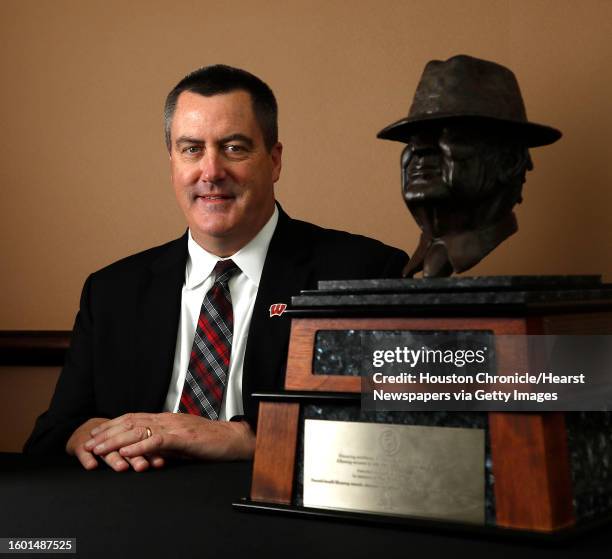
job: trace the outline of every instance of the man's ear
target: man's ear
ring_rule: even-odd
[[[273,168],[273,183],[277,182],[280,176],[282,165],[282,154],[283,148],[282,143],[278,142],[270,149],[270,156],[272,160]]]

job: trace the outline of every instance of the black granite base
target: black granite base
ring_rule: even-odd
[[[581,522],[608,513],[612,513],[612,412],[569,412],[565,414],[569,448],[572,479],[574,491],[574,508],[577,521]]]
[[[496,369],[495,344],[492,330],[446,330],[440,331],[422,330],[350,330],[318,330],[315,337],[313,361],[313,375],[361,376],[366,371],[372,371],[372,355],[375,350],[392,349],[397,346],[422,347],[433,350],[455,349],[459,347],[465,350],[487,348],[486,362],[473,365],[466,363],[462,366],[461,373],[465,375],[480,373],[494,373]],[[427,372],[431,374],[444,374],[454,372],[457,367],[444,363],[427,363]],[[384,370],[385,374],[399,374],[404,371],[400,363],[397,370],[386,362]]]
[[[580,305],[590,309],[593,305],[612,307],[612,285],[601,283],[601,276],[512,276],[460,277],[425,279],[388,279],[325,281],[319,282],[317,290],[306,290],[292,298],[291,312],[301,314],[305,311],[325,308],[338,310],[344,308],[394,307],[398,309],[410,309],[411,314],[434,309],[446,312],[457,310],[462,312],[473,307],[491,312],[496,309],[505,312],[511,309],[525,311],[534,306],[555,304],[561,307]]]

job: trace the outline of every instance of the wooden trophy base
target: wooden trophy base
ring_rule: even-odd
[[[612,289],[596,276],[528,277],[450,278],[435,280],[389,280],[321,282],[318,291],[304,292],[293,299],[291,333],[284,393],[255,395],[260,400],[256,447],[250,497],[234,505],[241,509],[363,521],[493,535],[525,536],[553,540],[563,540],[609,520],[612,512],[612,473],[607,473],[606,462],[612,461],[612,416],[606,412],[439,412],[435,411],[378,413],[361,409],[362,378],[350,363],[352,348],[341,344],[327,353],[333,360],[322,364],[319,333],[352,333],[360,331],[431,332],[486,332],[494,336],[568,334],[591,335],[612,333]],[[485,522],[481,525],[435,519],[305,507],[301,495],[304,471],[304,421],[312,417],[356,422],[476,428],[485,430]],[[523,359],[526,366],[529,356],[507,355],[498,347],[497,366],[502,369]]]

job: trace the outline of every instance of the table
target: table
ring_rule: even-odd
[[[77,537],[77,558],[178,558],[287,557],[291,559],[329,557],[347,558],[374,557],[432,558],[457,556],[524,559],[560,559],[566,557],[611,557],[612,537],[609,528],[599,529],[561,547],[522,541],[486,539],[480,537],[349,523],[243,512],[232,508],[232,502],[249,493],[251,463],[217,463],[175,462],[158,471],[117,473],[104,466],[90,472],[83,470],[71,456],[39,457],[0,453],[0,537]]]

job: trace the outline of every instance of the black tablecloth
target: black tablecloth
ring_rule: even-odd
[[[231,503],[249,493],[251,463],[174,463],[161,470],[142,473],[128,472],[116,473],[105,467],[87,472],[70,457],[43,458],[0,453],[0,537],[77,537],[77,557],[191,558],[270,557],[309,558],[328,557],[353,559],[357,557],[450,558],[459,554],[474,557],[559,559],[563,557],[610,557],[612,553],[612,535],[609,529],[599,529],[561,546],[529,542],[378,526],[371,526],[328,520],[315,520],[234,510]]]

